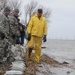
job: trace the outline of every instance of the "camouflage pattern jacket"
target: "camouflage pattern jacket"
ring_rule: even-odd
[[[0,13],[0,32],[4,34],[7,39],[9,36],[9,18],[4,15],[5,14]]]
[[[12,15],[9,16],[10,26],[10,41],[12,44],[16,44],[16,40],[19,35],[20,37],[20,33],[18,23],[17,19]]]
[[[5,55],[6,51],[7,47],[8,49],[8,45],[9,41],[8,42],[9,34],[9,21],[8,17],[7,17],[2,13],[0,13],[0,33],[4,34],[6,36],[4,38],[0,39],[0,58],[0,62],[3,62],[1,61]],[[2,37],[0,34],[0,38]]]

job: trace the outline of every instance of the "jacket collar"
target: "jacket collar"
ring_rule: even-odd
[[[40,19],[41,21],[43,17],[43,14]],[[37,17],[38,17],[36,13],[34,16]]]

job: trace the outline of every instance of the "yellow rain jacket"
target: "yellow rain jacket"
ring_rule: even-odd
[[[47,25],[45,17],[43,16],[39,19],[36,13],[31,19],[28,26],[28,33],[34,36],[40,37],[44,37],[42,36],[47,35]]]

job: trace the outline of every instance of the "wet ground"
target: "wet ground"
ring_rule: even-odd
[[[62,70],[64,68],[65,71],[67,70],[64,67],[66,67],[66,68],[71,68],[68,63],[65,62],[62,64],[45,55],[44,54],[41,56],[41,60],[39,64],[37,64],[32,61],[26,61],[26,59],[24,61],[26,61],[26,68],[24,72],[24,75],[59,75],[59,74],[55,74],[54,72],[58,69],[59,71],[58,72],[64,71]],[[5,72],[8,71],[8,67],[9,67],[5,62],[4,66],[0,67],[0,75],[4,75]],[[71,70],[67,71],[67,75],[70,75]],[[50,68],[51,68],[51,69]],[[53,69],[53,70],[52,70]],[[59,69],[60,69],[60,70]],[[52,71],[51,70],[52,70]],[[55,71],[54,70],[55,70]],[[64,75],[65,75],[65,74]],[[73,74],[72,75],[73,75]]]
[[[42,55],[41,58],[41,60],[39,64],[37,64],[32,61],[26,61],[25,59],[26,63],[26,68],[24,74],[25,75],[36,75],[38,74],[35,74],[39,72],[39,68],[42,68],[42,65],[46,65],[45,64],[53,66],[60,66],[62,65],[52,59],[46,56],[47,55]],[[5,72],[8,71],[8,67],[9,67],[5,62],[4,66],[0,67],[0,75],[4,75]],[[48,75],[48,74],[47,73],[47,75]]]
[[[32,61],[27,61],[26,58],[23,58],[26,66],[25,65],[26,69],[22,72],[25,72],[22,74],[27,75],[75,75],[75,57],[74,59],[75,55],[75,41],[69,41],[55,40],[52,41],[51,39],[50,41],[44,44],[42,48],[44,48],[42,50],[42,54],[40,63],[38,64],[34,63],[33,59]],[[1,67],[0,65],[0,75],[4,75],[4,73],[8,70],[8,66],[5,62],[4,66]]]
[[[0,75],[4,75],[4,74],[8,69],[9,67],[7,63],[3,63],[5,64],[0,64]]]
[[[39,64],[37,64],[32,61],[27,61],[26,64],[27,65],[24,75],[40,75],[44,75],[43,73],[41,74],[40,73],[41,72],[40,69],[44,69],[43,66],[44,65],[45,67],[46,64],[52,66],[63,66],[61,64],[57,62],[45,55],[42,55],[41,58],[41,60]],[[46,73],[48,74],[45,74],[46,75],[50,75],[50,73]],[[45,70],[45,72],[46,72],[46,71]],[[39,73],[39,74],[38,74],[38,73]]]

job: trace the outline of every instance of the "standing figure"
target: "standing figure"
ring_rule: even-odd
[[[28,26],[28,42],[29,40],[28,45],[28,51],[29,49],[28,55],[28,59],[31,59],[31,56],[32,50],[35,46],[35,54],[34,61],[37,63],[39,63],[40,59],[41,52],[42,38],[45,43],[46,41],[47,29],[47,25],[45,17],[41,14],[43,14],[43,10],[42,9],[38,9],[37,15],[36,13],[31,19]]]
[[[18,24],[20,32],[20,34],[21,34],[19,38],[17,38],[17,44],[23,45],[24,44],[25,32],[25,27],[21,22],[20,24],[20,19],[18,19]]]
[[[20,23],[20,27],[21,39],[21,45],[25,44],[24,43],[25,33],[24,28],[25,30],[25,26],[21,24]]]
[[[5,7],[4,11],[2,12],[4,13],[0,13],[0,63],[2,63],[4,57],[6,57],[8,49],[9,43],[9,17],[8,17],[10,13],[10,8],[9,7]]]
[[[21,36],[20,35],[20,33],[18,23],[18,16],[19,10],[17,9],[15,9],[12,15],[9,16],[10,24],[10,41],[12,45],[15,45],[16,43],[17,37]]]

